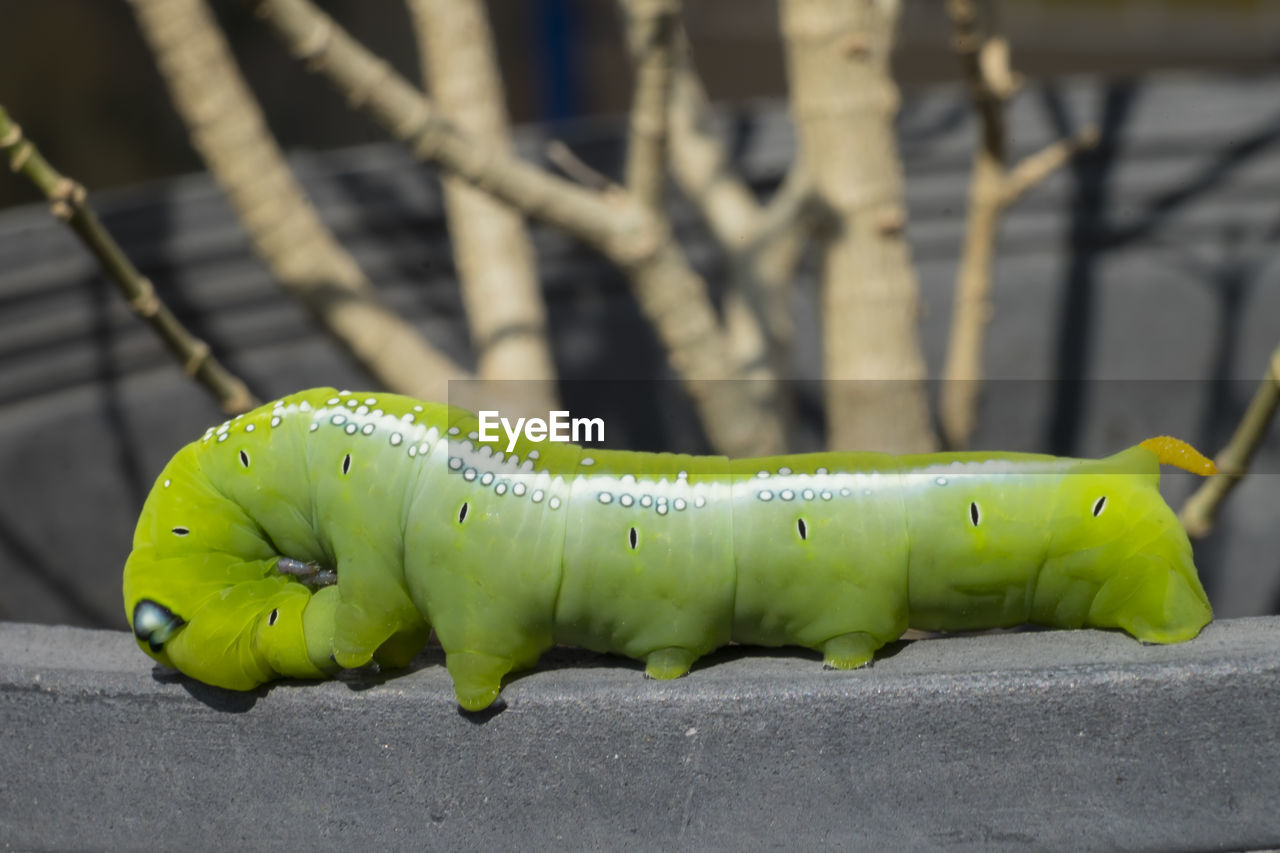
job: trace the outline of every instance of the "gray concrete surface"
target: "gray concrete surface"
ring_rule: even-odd
[[[1193,643],[1147,648],[1119,634],[1088,631],[985,635],[904,642],[865,672],[825,672],[812,654],[729,650],[674,683],[650,682],[623,660],[558,650],[534,672],[507,684],[505,711],[473,719],[458,714],[439,657],[429,655],[408,674],[229,693],[156,670],[124,633],[0,622],[0,843],[7,849],[615,849],[1244,849],[1280,846],[1280,617],[1215,622]]]

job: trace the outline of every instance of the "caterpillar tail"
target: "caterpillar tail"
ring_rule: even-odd
[[[1170,465],[1200,476],[1210,476],[1217,473],[1217,468],[1214,462],[1202,454],[1187,442],[1170,436],[1157,436],[1141,441],[1140,446],[1154,453],[1160,464]]]

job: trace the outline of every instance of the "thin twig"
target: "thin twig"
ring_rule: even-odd
[[[308,308],[335,338],[387,388],[427,399],[445,399],[448,379],[465,377],[469,373],[425,340],[418,330],[385,302],[318,215],[276,143],[205,0],[129,0],[143,34],[151,46],[177,111],[188,127],[192,143],[227,196],[257,252],[286,291]]]
[[[778,452],[783,444],[778,414],[758,406],[741,383],[696,381],[729,379],[737,376],[705,282],[692,268],[666,223],[628,193],[599,194],[476,140],[440,115],[431,102],[383,61],[375,57],[308,0],[242,0],[254,7],[297,57],[328,77],[354,107],[367,112],[422,160],[432,162],[530,216],[560,228],[602,253],[627,273],[636,299],[666,348],[672,368],[684,380],[713,445],[725,453],[740,454]]]
[[[1091,128],[1074,139],[1060,140],[1027,157],[1011,170],[1007,170],[1005,106],[1018,87],[1018,76],[1011,70],[1008,41],[997,31],[989,2],[982,2],[987,14],[979,16],[979,0],[947,0],[946,8],[952,24],[952,44],[959,56],[979,122],[979,143],[974,153],[964,249],[958,269],[951,326],[940,403],[940,414],[945,444],[955,450],[967,446],[976,423],[986,332],[992,314],[991,293],[996,241],[1005,209],[1081,151],[1096,144],[1097,132]]]
[[[768,364],[772,373],[783,373],[794,325],[787,304],[788,285],[807,238],[812,231],[815,195],[806,170],[797,161],[767,206],[761,206],[745,180],[734,170],[726,145],[716,130],[711,106],[692,60],[687,39],[681,31],[678,40],[669,123],[670,162],[677,185],[698,210],[730,262],[730,291],[726,298],[725,323],[738,363],[746,365]],[[741,299],[749,310],[739,311],[732,304]]]
[[[656,211],[661,211],[667,159],[668,105],[670,100],[673,60],[679,30],[680,0],[624,0],[630,19],[628,33],[635,72],[625,175],[626,187],[641,203]]]
[[[999,200],[1001,207],[1008,207],[1012,205],[1079,154],[1096,147],[1100,137],[1098,127],[1090,125],[1075,136],[1051,143],[1039,151],[1027,156],[1010,169],[1004,180]]]
[[[727,148],[717,130],[712,110],[693,62],[689,42],[682,26],[677,26],[673,34],[672,78],[667,119],[667,159],[678,187],[699,211],[728,260],[729,281],[723,301],[724,328],[734,366],[751,391],[757,409],[777,412],[785,424],[790,404],[778,377],[785,372],[793,327],[787,297],[787,288],[808,233],[801,211],[788,205],[801,183],[795,168],[766,211],[731,164]],[[640,66],[645,60],[646,0],[620,0],[619,5],[625,19],[633,65]],[[790,222],[766,215],[770,212],[785,218],[796,214]]]
[[[1203,537],[1209,533],[1226,498],[1248,471],[1251,460],[1267,434],[1271,422],[1280,404],[1280,346],[1271,355],[1268,367],[1240,423],[1228,444],[1214,459],[1219,471],[1207,480],[1190,496],[1181,509],[1180,518],[1189,535],[1196,538]]]
[[[811,180],[802,162],[797,161],[767,204],[759,208],[751,228],[739,245],[725,247],[730,260],[732,293],[739,294],[751,310],[753,325],[759,329],[765,348],[756,358],[768,358],[778,376],[785,373],[794,334],[794,322],[788,302],[792,277],[810,237],[817,231],[822,212]],[[730,334],[746,334],[747,330],[733,324],[726,318]],[[744,358],[759,347],[738,348],[739,357]]]
[[[50,200],[53,215],[74,230],[127,300],[134,313],[152,326],[181,364],[185,372],[206,387],[218,400],[223,410],[230,414],[245,412],[259,404],[244,382],[229,371],[212,355],[209,345],[186,329],[163,303],[150,280],[141,274],[124,253],[87,203],[87,194],[83,186],[60,173],[45,160],[33,143],[25,138],[19,125],[12,121],[4,108],[0,106],[0,151],[8,154],[11,169],[24,175]]]
[[[481,379],[536,380],[506,385],[507,395],[517,394],[520,399],[503,402],[524,412],[545,412],[556,408],[555,373],[548,336],[546,313],[539,284],[534,249],[521,214],[461,180],[447,177],[443,180],[450,239],[477,362],[477,374]],[[511,142],[503,89],[486,9],[482,0],[411,0],[408,4],[420,50],[423,75],[441,113],[475,138],[497,150],[510,150]]]
[[[545,147],[545,157],[569,178],[591,189],[601,192],[615,192],[620,189],[619,185],[603,174],[593,168],[574,153],[570,147],[560,140],[551,140]]]

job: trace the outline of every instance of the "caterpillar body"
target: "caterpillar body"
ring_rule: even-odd
[[[1032,622],[1048,626],[1121,628],[1144,642],[1171,643],[1193,639],[1212,617],[1185,533],[1157,489],[1161,461],[1208,474],[1213,464],[1177,439],[1157,438],[1098,461],[1016,453],[961,453],[897,456],[875,453],[825,453],[750,459],[594,450],[564,443],[482,442],[474,414],[392,394],[340,392],[325,387],[295,394],[228,421],[179,451],[161,473],[142,510],[123,578],[124,606],[138,644],[154,659],[210,684],[243,691],[279,677],[318,678],[375,661],[384,666],[405,666],[435,630],[461,707],[482,710],[496,700],[505,674],[531,665],[555,643],[642,659],[652,678],[683,676],[697,658],[726,643],[803,646],[821,652],[830,668],[856,669],[907,629],[966,630]]]

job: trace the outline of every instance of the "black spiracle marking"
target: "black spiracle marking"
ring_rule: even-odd
[[[239,458],[242,465],[245,469],[248,469],[250,465],[250,461],[248,453],[243,449],[239,451]]]
[[[351,468],[351,454],[346,454],[343,461],[342,468],[342,474],[347,475]]]
[[[638,547],[638,533],[635,527],[631,527],[629,531],[629,544],[631,549],[634,550]]]
[[[269,615],[268,624],[270,626],[274,626],[278,619],[279,614],[278,609],[273,609]]]
[[[468,514],[469,508],[469,502],[464,502],[459,510],[458,519],[459,524],[464,522]]]
[[[799,535],[802,540],[807,540],[808,526],[803,518],[797,518],[797,530]]]
[[[978,505],[974,502],[970,502],[969,515],[972,525],[976,528],[979,524],[981,520],[981,514]]]
[[[1098,498],[1093,507],[1092,512],[1093,517],[1098,517],[1105,508],[1107,499],[1105,495]]]
[[[184,526],[176,526],[172,528],[172,534],[179,536],[186,536],[190,533],[190,529]]]

